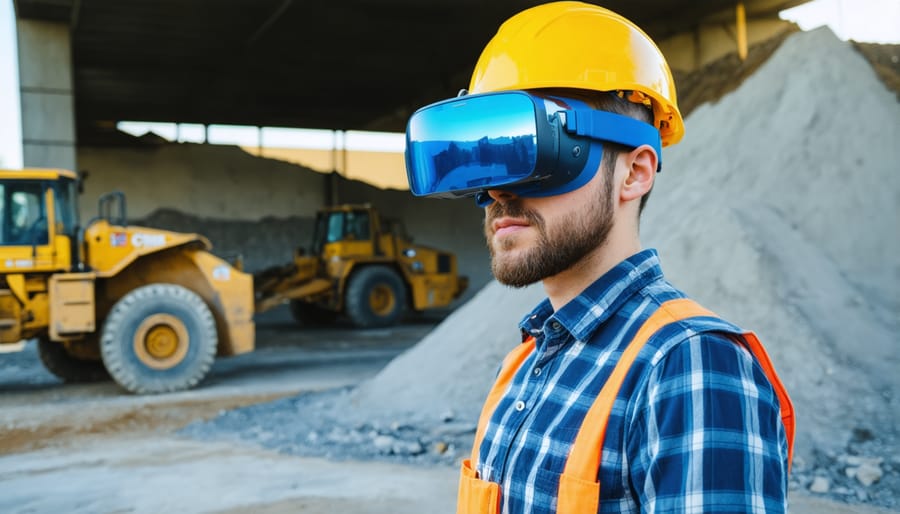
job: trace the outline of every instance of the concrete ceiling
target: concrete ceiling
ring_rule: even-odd
[[[324,2],[278,0],[14,0],[18,18],[59,21],[71,26],[76,113],[80,135],[105,121],[131,120],[400,131],[412,110],[427,103],[455,95],[465,85],[480,52],[502,21],[524,8],[544,2],[533,0],[339,0]],[[724,22],[730,21],[736,0],[609,0],[599,3],[632,19],[657,40],[693,28],[699,21],[721,11]],[[769,15],[803,0],[746,0],[749,16]]]

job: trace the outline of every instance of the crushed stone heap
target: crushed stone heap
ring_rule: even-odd
[[[720,314],[759,333],[796,405],[798,422],[797,449],[802,456],[811,446],[834,449],[847,443],[854,430],[871,431],[888,440],[895,440],[899,409],[890,392],[900,390],[897,353],[900,304],[900,237],[900,177],[897,172],[900,155],[900,105],[861,55],[826,28],[792,36],[759,71],[717,104],[701,106],[688,119],[686,140],[665,155],[664,167],[644,215],[643,243],[659,248],[663,266],[670,280]]]

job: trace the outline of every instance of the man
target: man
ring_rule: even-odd
[[[731,512],[783,512],[786,508],[787,481],[794,427],[791,403],[757,339],[692,302],[664,279],[655,250],[641,250],[638,218],[660,168],[661,146],[677,143],[684,131],[670,71],[656,45],[631,22],[603,8],[577,2],[557,2],[525,10],[504,23],[481,55],[466,95],[422,108],[411,117],[407,132],[407,164],[411,189],[415,194],[450,198],[473,195],[485,209],[485,232],[496,279],[518,288],[541,280],[548,297],[520,322],[524,341],[507,356],[482,411],[471,458],[463,463],[458,513]]]

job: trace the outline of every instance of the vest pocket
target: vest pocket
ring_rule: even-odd
[[[471,465],[470,458],[462,462],[459,487],[457,514],[498,514],[500,510],[500,488],[498,484],[480,479]]]
[[[557,501],[557,514],[596,514],[599,508],[600,482],[586,481],[569,474],[564,473],[560,476],[559,489]]]

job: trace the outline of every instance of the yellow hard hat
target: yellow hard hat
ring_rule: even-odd
[[[572,88],[597,91],[627,91],[632,101],[651,103],[654,115],[654,125],[659,129],[663,147],[676,143],[683,137],[684,125],[678,109],[674,81],[664,56],[652,40],[637,26],[620,15],[598,6],[574,1],[562,1],[540,5],[521,12],[504,22],[480,55],[470,82],[469,93],[544,88]]]

